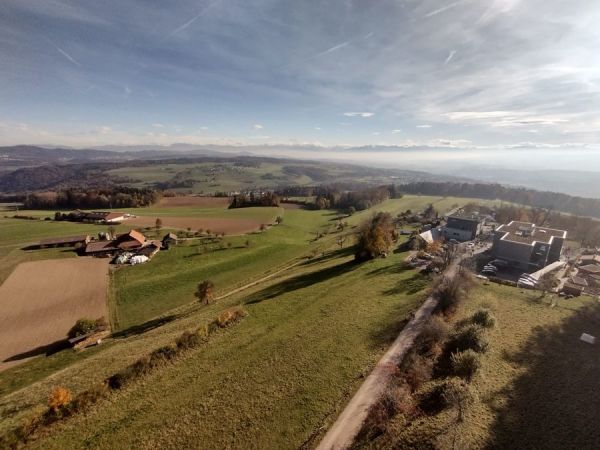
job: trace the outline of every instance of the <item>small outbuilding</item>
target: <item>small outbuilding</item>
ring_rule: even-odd
[[[80,235],[78,236],[74,236],[42,239],[36,247],[39,248],[69,247],[73,247],[84,246],[88,244],[91,239],[89,235]]]
[[[163,246],[167,247],[168,249],[168,246],[173,244],[177,244],[178,240],[178,238],[176,234],[172,233],[168,233],[163,237],[162,242]]]

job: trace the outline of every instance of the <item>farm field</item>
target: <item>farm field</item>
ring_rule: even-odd
[[[80,317],[98,318],[107,315],[107,280],[108,264],[107,260],[86,258],[82,259],[71,258],[60,260],[49,260],[23,263],[18,266],[0,287],[0,372],[28,357],[42,353],[53,344],[65,338],[69,330]]]
[[[424,173],[399,170],[372,169],[345,164],[308,161],[278,160],[270,158],[261,160],[254,158],[250,161],[241,158],[236,160],[218,160],[199,162],[183,161],[179,163],[155,162],[140,166],[139,162],[107,171],[108,175],[121,184],[139,188],[153,187],[157,185],[175,192],[209,194],[219,192],[229,192],[250,189],[297,185],[295,186],[314,185],[333,182],[342,183],[367,183],[372,185],[398,183],[427,179],[440,179],[439,175],[434,177]]]
[[[489,331],[489,350],[483,355],[481,371],[472,382],[477,399],[462,423],[456,423],[455,412],[445,410],[437,414],[409,421],[400,413],[393,421],[388,432],[371,443],[369,448],[413,449],[417,442],[423,445],[449,445],[456,436],[458,448],[538,448],[551,449],[574,448],[595,448],[600,439],[599,428],[589,426],[589,418],[594,415],[600,402],[600,393],[596,387],[600,374],[600,351],[597,346],[581,342],[578,337],[584,332],[597,336],[600,319],[600,307],[594,299],[585,296],[569,300],[559,299],[556,307],[551,307],[552,296],[541,298],[539,292],[521,290],[492,283],[486,286],[480,285],[473,290],[454,321],[458,322],[470,316],[480,307],[489,308],[497,319],[497,327]]]
[[[264,222],[258,220],[248,219],[207,218],[187,217],[176,217],[168,216],[161,219],[163,227],[178,230],[184,230],[188,229],[195,230],[209,230],[213,233],[238,234],[243,234],[258,230],[262,224],[269,224],[271,220]],[[154,227],[156,222],[156,217],[150,216],[139,216],[130,219],[123,223],[134,227]]]
[[[193,293],[197,284],[207,278],[215,282],[218,295],[244,284],[266,273],[272,268],[280,266],[298,257],[318,253],[324,249],[323,240],[315,240],[316,232],[334,234],[339,214],[329,211],[314,211],[297,209],[285,210],[285,215],[280,208],[261,208],[280,212],[284,219],[282,224],[273,227],[266,232],[237,237],[226,237],[223,249],[197,241],[175,247],[156,256],[151,265],[132,267],[117,270],[114,275],[115,297],[112,322],[115,329],[123,329],[143,323],[171,309],[194,301]],[[344,219],[351,226],[356,226],[376,211],[387,211],[395,214],[406,209],[421,210],[431,203],[443,213],[455,205],[468,203],[469,199],[406,196],[401,199],[393,199]],[[255,214],[260,208],[244,208],[227,211]],[[244,246],[247,240],[250,247]]]
[[[297,448],[312,437],[319,428],[335,417],[336,413],[395,336],[412,310],[420,303],[428,280],[412,271],[399,271],[399,264],[406,255],[398,252],[390,257],[358,265],[353,262],[350,251],[334,251],[321,258],[307,262],[268,282],[142,334],[136,335],[86,359],[85,364],[74,364],[47,380],[3,398],[2,403],[7,408],[21,402],[44,402],[49,383],[65,385],[77,392],[85,384],[100,379],[152,349],[173,339],[185,329],[197,326],[228,305],[242,304],[249,314],[239,325],[217,336],[205,347],[192,351],[181,360],[163,368],[104,402],[88,414],[75,417],[50,436],[34,443],[33,448],[60,448],[65,446],[101,448],[151,448],[192,447],[203,441],[210,448],[240,447],[251,448]]]
[[[158,206],[166,208],[173,207],[185,207],[208,208],[227,208],[231,200],[227,197],[217,197],[195,196],[179,196],[177,197],[162,197],[159,202]]]
[[[0,217],[0,285],[7,278],[17,265],[23,262],[50,259],[74,258],[76,254],[69,249],[61,248],[26,251],[22,249],[28,245],[33,244],[44,238],[68,236],[87,234],[94,235],[101,231],[106,232],[108,226],[77,223],[63,222],[26,220]],[[41,218],[54,214],[48,211],[26,211],[26,215],[35,215],[29,212],[37,213]],[[118,226],[117,231],[126,231],[126,226]],[[12,211],[6,215],[13,215]]]
[[[188,241],[158,254],[150,264],[116,269],[111,282],[111,320],[119,331],[114,338],[90,352],[75,354],[68,350],[0,373],[0,432],[44,405],[51,387],[63,384],[77,393],[158,347],[173,341],[185,329],[195,328],[231,305],[244,304],[250,315],[238,326],[218,336],[207,347],[109,400],[111,418],[103,405],[97,424],[103,431],[113,428],[125,434],[126,416],[147,410],[123,446],[151,445],[145,437],[147,429],[155,427],[155,435],[147,435],[159,444],[174,437],[160,434],[155,422],[165,417],[159,412],[152,377],[177,393],[163,411],[182,403],[184,420],[206,423],[188,428],[177,444],[193,446],[193,442],[213,440],[213,447],[238,446],[248,439],[255,447],[292,443],[296,448],[333,418],[418,304],[429,281],[398,266],[406,254],[392,254],[390,258],[354,265],[350,239],[342,250],[335,244],[339,214],[332,211],[285,210],[282,223],[262,233],[227,237],[222,241],[224,248],[201,239]],[[345,233],[379,209],[395,212],[424,209],[430,202],[440,209],[470,200],[408,196],[344,218],[350,223]],[[202,306],[192,296],[198,282],[210,278],[215,284],[218,297],[295,262],[297,264],[273,278],[207,306]],[[98,437],[84,436],[67,424],[69,430],[40,445],[61,446],[61,439],[91,439],[90,447],[108,447],[112,436],[91,426]],[[138,398],[127,410],[122,403]]]

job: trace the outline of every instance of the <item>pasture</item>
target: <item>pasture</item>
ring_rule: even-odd
[[[108,261],[89,258],[81,259],[67,259],[30,262],[20,264],[0,287],[0,372],[30,357],[45,353],[57,342],[65,338],[69,330],[80,317],[98,318],[107,315],[107,301]]]
[[[149,264],[119,269],[112,274],[110,293],[111,320],[117,331],[115,337],[93,351],[74,354],[68,350],[0,373],[0,417],[4,418],[0,429],[12,426],[44,404],[51,386],[65,385],[76,393],[108,376],[156,348],[170,342],[184,330],[197,327],[231,305],[244,305],[250,315],[238,326],[215,337],[210,344],[115,395],[86,415],[69,420],[59,432],[33,445],[45,448],[58,448],[65,445],[107,448],[118,442],[125,447],[162,447],[169,441],[185,448],[205,441],[208,447],[299,447],[305,442],[312,444],[319,429],[331,421],[422,299],[429,280],[399,266],[407,254],[393,253],[387,258],[354,265],[351,237],[341,249],[335,242],[340,233],[351,235],[358,224],[379,209],[395,214],[408,209],[419,210],[432,203],[441,209],[470,200],[409,196],[387,202],[349,217],[334,211],[270,208],[253,208],[226,211],[241,217],[269,213],[283,216],[283,223],[260,233],[229,237],[213,242],[205,237],[184,242],[158,254]],[[272,273],[277,275],[204,307],[193,297],[197,283],[210,278],[215,284],[217,298]],[[130,211],[135,214],[163,212],[165,216],[219,216],[225,209],[161,206]],[[350,223],[343,233],[335,229],[340,216]],[[181,421],[164,426],[167,416]],[[14,383],[15,376],[24,382]]]
[[[44,402],[50,385],[64,385],[76,392],[138,358],[146,352],[171,340],[184,330],[198,325],[229,305],[242,304],[249,314],[238,326],[215,337],[206,347],[189,353],[176,363],[165,367],[106,400],[85,415],[77,416],[31,447],[48,449],[84,445],[96,448],[138,448],[193,447],[202,441],[205,448],[296,448],[311,440],[314,433],[333,418],[397,333],[410,313],[420,302],[428,280],[410,270],[400,270],[399,265],[406,255],[402,253],[363,264],[354,264],[350,248],[328,252],[324,256],[304,263],[267,282],[206,307],[196,308],[144,333],[134,333],[104,350],[66,368],[48,379],[2,398],[0,411],[7,419],[7,426],[24,413],[17,405]]]

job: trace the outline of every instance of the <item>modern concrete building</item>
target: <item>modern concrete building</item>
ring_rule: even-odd
[[[484,219],[480,215],[476,214],[456,213],[447,217],[446,224],[443,229],[443,235],[446,240],[454,239],[458,241],[467,241],[475,239],[475,237],[481,233]]]
[[[495,230],[492,252],[493,256],[508,262],[511,266],[519,268],[529,272],[536,271],[560,259],[563,244],[567,235],[567,231],[543,227],[539,227],[531,223],[515,221],[502,225]]]

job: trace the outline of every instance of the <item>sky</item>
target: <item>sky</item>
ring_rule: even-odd
[[[600,3],[587,0],[301,0],[190,0],[167,2],[163,0],[1,0],[0,5],[0,145],[35,144],[82,146],[185,143],[250,145],[307,144],[319,146],[387,145],[403,148],[447,148],[482,153],[488,149],[539,149],[598,152],[600,129]]]

